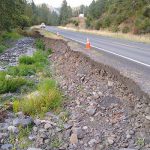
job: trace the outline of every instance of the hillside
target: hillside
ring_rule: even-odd
[[[88,10],[85,10],[87,19],[86,20],[86,28],[91,29],[97,29],[95,30],[104,29],[108,29],[114,32],[121,31],[124,33],[126,33],[130,32],[136,34],[146,33],[150,33],[150,0],[125,0],[113,0],[109,1],[103,0],[99,0],[95,1],[92,1],[92,2],[88,8],[85,8]]]

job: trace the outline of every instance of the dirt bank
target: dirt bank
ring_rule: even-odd
[[[54,76],[57,80],[65,94],[70,98],[66,103],[65,108],[70,113],[69,122],[73,123],[73,128],[70,134],[70,140],[65,142],[68,143],[68,147],[65,149],[90,150],[121,150],[121,148],[132,148],[136,150],[141,149],[145,150],[149,148],[150,141],[148,140],[150,135],[149,131],[150,119],[149,121],[150,110],[148,105],[149,99],[148,95],[144,93],[134,81],[121,75],[118,71],[114,69],[99,63],[95,62],[88,57],[81,53],[73,51],[67,44],[68,43],[63,40],[44,38],[46,44],[48,48],[50,48],[55,52],[51,55],[50,59],[53,63],[54,71]],[[78,138],[74,138],[76,134]],[[78,132],[73,131],[80,131],[80,135]]]

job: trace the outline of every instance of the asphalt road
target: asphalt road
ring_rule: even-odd
[[[127,40],[119,39],[103,36],[85,33],[78,32],[62,29],[55,27],[47,26],[46,29],[47,30],[54,33],[58,33],[57,32],[64,37],[80,43],[85,44],[88,37],[89,40],[90,38],[91,45],[94,49],[95,48],[100,51],[103,51],[110,54],[118,56],[121,58],[126,60],[127,61],[133,62],[141,66],[144,66],[148,68],[146,69],[150,69],[150,44],[141,43],[128,41]]]

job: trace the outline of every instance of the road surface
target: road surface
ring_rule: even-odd
[[[87,37],[90,40],[92,47],[97,49],[98,50],[103,51],[110,54],[115,55],[127,60],[127,61],[131,61],[140,65],[142,65],[148,67],[150,70],[150,44],[141,43],[128,41],[127,40],[119,39],[103,36],[91,34],[78,32],[74,31],[67,30],[58,28],[59,27],[53,27],[47,26],[46,28],[47,30],[52,32],[55,33],[59,32],[59,34],[66,38],[76,41],[85,45]]]

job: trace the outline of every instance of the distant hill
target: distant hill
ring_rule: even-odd
[[[107,28],[115,32],[117,31],[121,31],[125,33],[130,32],[137,34],[138,33],[150,33],[150,0],[98,0],[92,2],[88,9],[87,19],[86,22],[87,28],[99,29],[102,28]]]

